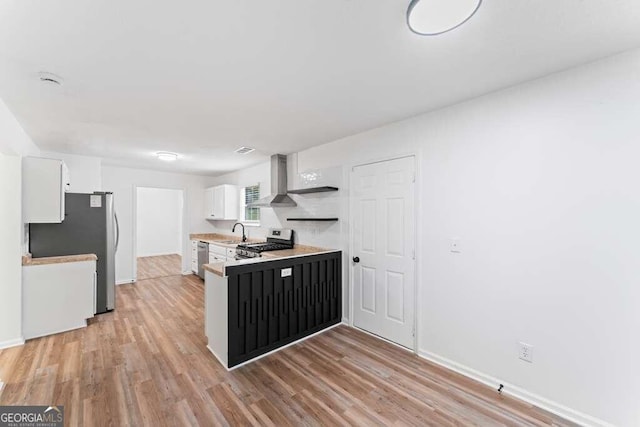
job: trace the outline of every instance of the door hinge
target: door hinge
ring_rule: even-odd
[[[416,181],[416,173],[414,172],[412,176],[412,183],[415,183]]]
[[[413,249],[412,252],[412,259],[414,260],[416,259],[415,254],[415,249]]]

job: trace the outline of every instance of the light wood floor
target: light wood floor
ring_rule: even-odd
[[[177,254],[143,257],[137,258],[137,281],[171,276],[182,275],[182,257]]]
[[[117,286],[117,306],[114,312],[96,317],[87,328],[29,341],[26,345],[0,351],[0,377],[6,384],[0,395],[0,405],[25,404],[64,405],[68,425],[170,425],[406,425],[451,426],[455,425],[512,426],[571,425],[551,415],[428,362],[410,353],[346,326],[339,327],[231,372],[227,372],[208,351],[203,333],[203,288],[201,280],[193,276],[174,276]]]

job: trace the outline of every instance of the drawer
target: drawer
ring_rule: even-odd
[[[198,241],[196,240],[191,240],[191,245],[192,249],[193,249],[197,251]]]
[[[227,257],[209,253],[209,263],[220,262],[226,262],[226,258]]]
[[[198,270],[198,266],[197,261],[192,261],[191,264],[191,271],[197,274]]]
[[[225,257],[227,256],[226,247],[214,245],[215,244],[209,244],[209,253]]]

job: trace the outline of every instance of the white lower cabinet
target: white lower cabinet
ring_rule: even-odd
[[[226,257],[211,253],[210,251],[209,253],[209,262],[210,264],[216,262],[226,262],[227,260],[227,258]]]
[[[227,254],[226,247],[217,245],[210,243],[209,246],[209,263],[218,262],[222,261],[223,262],[227,262]]]
[[[191,240],[191,271],[195,274],[199,273],[198,272],[198,241],[196,240]]]
[[[94,317],[96,309],[96,261],[81,261],[64,263],[39,265],[29,265],[23,266],[23,334],[25,339],[29,339],[84,327],[86,326],[86,319]]]

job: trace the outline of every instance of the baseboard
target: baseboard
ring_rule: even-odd
[[[137,255],[137,258],[158,257],[159,256],[168,256],[172,255],[183,256],[179,253],[175,252],[170,252],[172,253],[158,253],[141,255]]]
[[[182,274],[183,276],[187,276],[197,274],[190,270],[188,271],[183,271]]]
[[[25,343],[24,337],[14,339],[0,342],[0,349],[4,349],[17,346],[24,345]]]
[[[50,331],[45,332],[37,335],[29,336],[26,339],[28,340],[40,338],[44,337],[63,333],[79,329],[86,328],[88,324],[86,319],[79,324],[70,326],[60,330]]]
[[[129,284],[134,283],[137,281],[134,279],[130,279],[128,280],[124,280],[116,281],[115,285]]]
[[[504,384],[503,393],[504,393],[538,407],[575,423],[586,426],[601,427],[614,427],[612,424],[591,416],[572,409],[516,386],[448,359],[420,349],[418,353],[419,356],[429,361],[482,383],[492,388],[497,389],[500,384]]]

